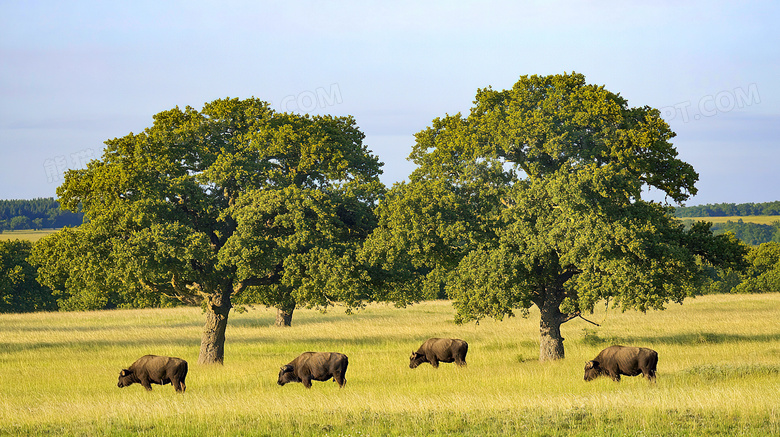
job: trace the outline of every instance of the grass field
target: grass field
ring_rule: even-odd
[[[551,363],[538,363],[538,313],[499,322],[486,319],[478,325],[454,325],[449,302],[429,302],[402,309],[377,304],[348,317],[338,309],[324,314],[310,310],[296,310],[291,328],[273,328],[274,312],[263,307],[230,316],[224,366],[196,365],[203,315],[198,308],[0,315],[0,435],[243,435],[377,436],[382,435],[640,435],[645,436],[670,435],[780,435],[780,294],[704,296],[648,314],[602,309],[589,318],[603,324],[599,328],[578,319],[563,325],[567,359]],[[640,377],[624,377],[620,384],[604,378],[589,383],[583,382],[583,366],[605,346],[615,343],[652,347],[659,352],[658,381],[654,386]],[[178,356],[190,362],[186,394],[176,394],[169,384],[147,392],[138,384],[121,389],[116,386],[119,371],[146,353]],[[300,384],[276,385],[279,367],[306,350],[343,352],[350,357],[345,389],[332,382],[315,382],[309,391]],[[459,337],[469,341],[468,367],[460,368],[445,363],[437,370],[426,364],[414,370],[408,368],[408,355],[430,336]]]
[[[687,220],[694,221],[702,221],[711,222],[715,224],[720,223],[725,223],[729,221],[736,222],[740,220],[746,223],[752,223],[770,225],[780,220],[780,216],[774,215],[769,216],[739,216],[717,217],[681,217],[680,220],[687,221]]]
[[[14,240],[16,239],[33,241],[34,242],[57,231],[57,229],[43,229],[41,230],[15,230],[9,231],[7,230],[0,233],[0,240]]]

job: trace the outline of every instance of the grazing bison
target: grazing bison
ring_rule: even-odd
[[[121,388],[128,386],[134,383],[139,383],[148,390],[152,390],[151,383],[163,385],[171,383],[177,392],[184,392],[186,389],[185,380],[188,370],[188,365],[186,361],[180,358],[150,355],[146,355],[138,359],[127,369],[123,369],[120,373],[117,386]]]
[[[460,339],[438,338],[430,338],[421,345],[419,349],[411,354],[409,367],[413,369],[417,367],[422,363],[427,362],[431,364],[434,368],[438,368],[439,362],[451,363],[454,362],[459,366],[464,366],[467,364],[465,360],[468,349],[468,343]]]
[[[311,380],[326,381],[332,378],[338,383],[341,389],[346,383],[345,375],[348,364],[348,359],[346,355],[340,353],[328,352],[305,352],[288,364],[281,367],[278,379],[278,384],[282,386],[290,382],[302,382],[306,388],[311,388]]]
[[[620,381],[620,375],[635,376],[641,374],[651,382],[654,382],[656,377],[656,367],[658,359],[658,355],[656,351],[647,348],[629,347],[614,345],[602,350],[595,359],[586,363],[584,377],[585,381],[593,380],[599,376],[604,375],[611,377],[615,381]]]

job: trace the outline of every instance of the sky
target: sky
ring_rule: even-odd
[[[102,158],[104,141],[151,127],[153,115],[175,107],[201,109],[204,103],[227,97],[265,99],[276,111],[354,116],[365,137],[364,144],[384,163],[382,180],[388,187],[407,178],[415,166],[407,160],[416,134],[446,114],[468,113],[478,88],[509,89],[523,75],[581,72],[589,83],[601,85],[627,99],[629,106],[658,108],[677,136],[672,141],[681,157],[699,172],[698,192],[685,205],[780,201],[780,25],[780,2],[656,1],[294,1],[186,1],[80,2],[0,0],[0,199],[55,197],[65,170],[83,168],[89,160]]]

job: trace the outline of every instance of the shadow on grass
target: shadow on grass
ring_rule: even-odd
[[[200,345],[200,336],[180,336],[156,340],[142,339],[137,340],[131,339],[78,340],[46,341],[22,343],[12,343],[0,342],[0,360],[5,355],[21,352],[50,350],[77,349],[82,352],[86,350],[94,351],[111,348],[132,348],[147,347],[151,349],[165,346],[177,348],[191,348],[198,349]],[[396,344],[397,340],[383,336],[371,336],[355,338],[336,338],[316,336],[303,336],[287,339],[276,336],[259,336],[228,338],[225,345],[227,351],[233,345],[256,345],[270,351],[279,350],[289,354],[291,350],[299,350],[303,352],[326,348],[331,349],[350,348],[380,347],[386,343]]]
[[[586,329],[583,337],[580,342],[587,345],[596,346],[603,346],[616,344],[631,345],[656,344],[683,345],[706,345],[732,343],[755,342],[764,342],[768,343],[780,341],[780,333],[776,334],[762,334],[744,335],[702,332],[684,333],[672,335],[660,336],[613,336],[601,337],[596,333]]]

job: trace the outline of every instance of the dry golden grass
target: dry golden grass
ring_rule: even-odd
[[[452,322],[453,310],[448,301],[427,302],[404,309],[375,304],[349,317],[337,309],[324,314],[311,310],[296,310],[291,328],[273,328],[274,312],[263,307],[230,316],[224,366],[198,366],[197,359],[203,316],[198,308],[0,315],[0,434],[117,435],[469,435],[512,434],[543,435],[678,435],[682,434],[765,435],[780,430],[780,294],[705,296],[660,311],[643,314],[602,309],[588,318],[603,324],[599,328],[577,319],[563,326],[567,359],[552,363],[538,363],[538,314],[532,311],[530,317],[457,325]],[[584,363],[612,342],[652,347],[659,352],[658,381],[654,386],[639,377],[625,377],[619,384],[603,378],[586,384],[582,379]],[[190,362],[186,394],[178,396],[170,385],[147,392],[137,384],[120,390],[115,384],[119,370],[146,353],[178,356]],[[316,382],[309,391],[300,384],[276,385],[278,368],[306,350],[343,352],[349,356],[348,385],[342,390],[334,382]],[[408,368],[409,353],[430,336],[461,337],[470,343],[467,368],[444,364],[437,370],[425,365],[413,370]]]
[[[682,217],[679,219],[683,220],[702,221],[716,223],[725,223],[729,221],[736,222],[740,220],[747,223],[755,223],[759,224],[770,225],[780,220],[780,216],[774,215],[769,216],[737,216],[715,217]]]
[[[27,240],[35,242],[46,236],[51,234],[57,231],[57,229],[44,229],[40,230],[17,230],[7,231],[0,232],[0,240],[14,240],[18,239],[23,240]]]

